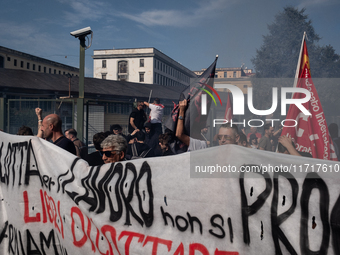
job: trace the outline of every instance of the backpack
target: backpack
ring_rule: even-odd
[[[149,152],[151,149],[150,147],[148,150],[144,150],[139,156],[138,153],[137,148],[135,143],[134,142],[131,146],[132,154],[131,160],[134,159],[144,158]]]

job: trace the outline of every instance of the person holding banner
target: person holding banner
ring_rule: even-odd
[[[75,155],[76,155],[76,149],[74,143],[70,140],[65,137],[62,132],[62,122],[59,116],[55,114],[50,114],[45,117],[42,121],[41,127],[40,127],[42,138],[46,139],[47,140],[52,140],[54,144],[62,148]]]
[[[219,145],[232,144],[238,144],[240,137],[238,129],[236,125],[232,125],[229,123],[225,123],[227,124],[222,124],[219,130],[217,137]]]
[[[108,135],[110,135],[109,132],[98,132],[100,133],[96,133],[93,137],[93,144],[96,150],[96,151],[89,154],[85,157],[85,159],[88,163],[90,166],[94,166],[103,165],[104,163],[103,159],[102,161],[102,156],[103,156],[101,152],[102,151],[101,144]]]
[[[296,150],[294,142],[292,140],[291,136],[289,136],[283,135],[278,138],[278,148],[277,152],[285,154],[288,154],[298,156],[311,157],[313,156],[309,153],[305,152],[300,152]]]
[[[64,133],[66,137],[67,138],[73,142],[75,146],[76,150],[76,155],[81,158],[84,159],[88,154],[88,149],[86,145],[80,140],[77,137],[77,132],[75,129],[71,128],[69,129],[67,129]]]
[[[109,135],[109,136],[105,138],[103,142],[101,143],[102,151],[102,158],[105,164],[108,163],[114,163],[116,162],[125,160],[125,157],[127,148],[127,144],[126,140],[123,136],[119,135]]]

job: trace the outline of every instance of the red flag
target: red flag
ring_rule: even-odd
[[[225,112],[225,118],[228,122],[229,124],[231,120],[232,120],[233,116],[233,111],[231,102],[230,97],[230,93],[228,92],[227,100],[227,104]]]
[[[286,119],[291,119],[296,120],[297,126],[293,127],[284,127],[281,135],[291,135],[298,151],[311,153],[314,158],[329,160],[337,160],[332,141],[329,136],[328,128],[323,110],[315,87],[311,78],[309,59],[305,40],[303,38],[303,44],[300,55],[301,55],[300,63],[297,69],[298,76],[296,87],[307,89],[311,94],[311,99],[302,105],[313,115],[304,115],[294,104],[290,105]],[[304,93],[294,93],[293,98],[296,99],[305,97]]]

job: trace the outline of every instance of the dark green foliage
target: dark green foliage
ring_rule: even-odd
[[[269,34],[264,36],[263,44],[256,54],[252,61],[258,78],[294,78],[304,30],[307,34],[307,47],[310,59],[311,73],[312,77],[333,78],[340,77],[340,66],[339,57],[331,45],[323,46],[316,45],[320,37],[314,30],[311,20],[308,20],[308,15],[304,14],[305,9],[298,10],[292,7],[286,7],[284,10],[276,15],[274,23],[268,26]]]
[[[340,63],[339,56],[331,45],[321,46],[317,44],[321,37],[315,32],[311,21],[305,13],[305,9],[298,10],[292,7],[286,7],[284,10],[276,15],[273,24],[268,25],[269,34],[263,37],[263,45],[257,51],[255,58],[252,59],[256,75],[252,80],[252,84],[254,91],[254,106],[258,109],[264,110],[270,108],[272,103],[272,88],[276,87],[280,90],[281,87],[292,87],[293,85],[303,35],[306,30],[307,38],[306,42],[310,63],[311,75],[318,93],[325,112],[329,115],[336,115],[339,108],[338,97],[340,93],[339,79],[333,78],[340,78]],[[279,106],[274,115],[280,118]],[[268,78],[291,78],[289,79],[266,79]]]

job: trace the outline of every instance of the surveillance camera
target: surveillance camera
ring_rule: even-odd
[[[85,27],[87,28],[80,29],[69,33],[73,36],[78,37],[85,36],[92,33],[92,31],[90,27]]]

